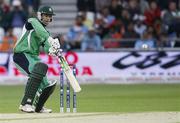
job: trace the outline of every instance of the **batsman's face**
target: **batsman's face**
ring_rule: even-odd
[[[46,14],[42,14],[42,23],[46,25],[48,25],[52,20],[52,15]]]

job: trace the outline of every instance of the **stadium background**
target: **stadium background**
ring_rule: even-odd
[[[77,64],[78,78],[83,90],[78,96],[78,112],[155,112],[176,112],[175,118],[177,123],[179,121],[177,117],[180,110],[180,70],[179,61],[180,57],[179,50],[180,17],[179,0],[111,0],[83,0],[55,0],[51,1],[47,0],[0,0],[0,89],[0,113],[20,113],[17,109],[22,95],[25,82],[27,78],[20,74],[14,66],[12,60],[12,50],[14,45],[21,33],[22,27],[27,18],[34,16],[39,6],[46,5],[51,5],[56,14],[52,23],[48,27],[49,32],[55,37],[63,36],[66,42],[61,42],[64,53],[69,63]],[[48,76],[51,79],[59,79],[59,65],[56,59],[45,54],[42,51],[41,56],[42,60],[49,65]],[[55,92],[52,97],[46,105],[53,108],[54,112],[59,112],[59,89],[58,85]]]

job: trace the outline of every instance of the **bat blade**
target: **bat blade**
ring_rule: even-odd
[[[81,88],[78,82],[71,69],[66,60],[63,56],[60,56],[58,60],[59,60],[59,64],[60,63],[63,70],[66,76],[70,83],[70,84],[72,87],[75,93],[76,92],[80,92],[81,90]]]

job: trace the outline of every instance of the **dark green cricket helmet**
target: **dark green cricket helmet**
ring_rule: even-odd
[[[44,23],[42,19],[42,14],[45,14],[54,16],[55,15],[53,10],[52,7],[48,6],[42,6],[44,7],[40,7],[37,13],[37,18],[43,23]],[[52,19],[51,20],[52,22]],[[45,23],[45,25],[46,25],[46,24]]]
[[[44,7],[40,7],[38,11],[38,12],[42,14],[55,15],[53,10],[52,7],[48,6],[42,6]]]

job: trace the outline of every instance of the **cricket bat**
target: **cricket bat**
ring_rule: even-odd
[[[80,92],[81,90],[81,88],[76,78],[73,73],[73,72],[67,62],[64,56],[59,56],[58,60],[66,76],[70,83],[70,84],[72,87],[75,93],[76,92]]]

